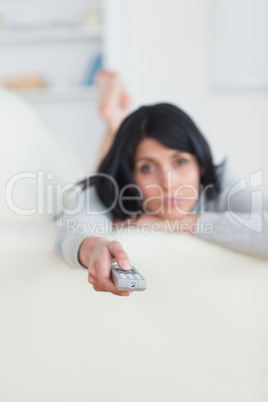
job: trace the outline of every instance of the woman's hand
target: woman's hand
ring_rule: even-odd
[[[126,270],[131,269],[129,259],[121,244],[116,241],[110,241],[97,237],[91,237],[84,240],[81,245],[79,251],[79,259],[82,265],[88,268],[88,282],[93,285],[93,288],[97,291],[101,291],[110,292],[116,295],[127,296],[131,293],[127,291],[119,291],[114,285],[111,279],[111,264],[116,260],[121,269]]]

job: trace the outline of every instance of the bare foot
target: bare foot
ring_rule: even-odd
[[[125,116],[126,110],[129,106],[131,102],[131,98],[125,93],[124,87],[117,74],[107,71],[102,70],[97,76],[96,82],[99,90],[100,98],[100,105],[99,110],[100,114],[107,124],[110,131],[115,132],[118,128]]]

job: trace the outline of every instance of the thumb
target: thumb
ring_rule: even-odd
[[[107,245],[109,251],[113,257],[117,262],[120,268],[124,270],[128,270],[131,269],[131,268],[128,256],[127,254],[120,243],[115,241],[116,242],[111,242],[108,244]]]

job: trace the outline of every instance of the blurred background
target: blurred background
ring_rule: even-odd
[[[94,168],[105,127],[98,114],[98,96],[94,83],[95,74],[101,68],[112,70],[120,74],[133,100],[132,108],[145,104],[165,101],[174,103],[184,109],[195,121],[211,145],[216,164],[227,156],[231,168],[241,177],[262,169],[264,173],[264,187],[268,191],[268,0],[82,0],[0,0],[0,85],[19,93],[41,113],[56,134],[68,144],[80,160],[86,172],[91,172]]]

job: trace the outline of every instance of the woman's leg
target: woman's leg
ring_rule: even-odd
[[[99,91],[100,99],[100,103],[99,112],[101,116],[105,121],[107,125],[107,129],[106,133],[101,149],[98,164],[99,165],[109,150],[113,142],[116,133],[126,114],[126,112],[131,102],[130,97],[126,93],[122,82],[117,74],[107,71],[101,71],[98,75],[96,81]]]

